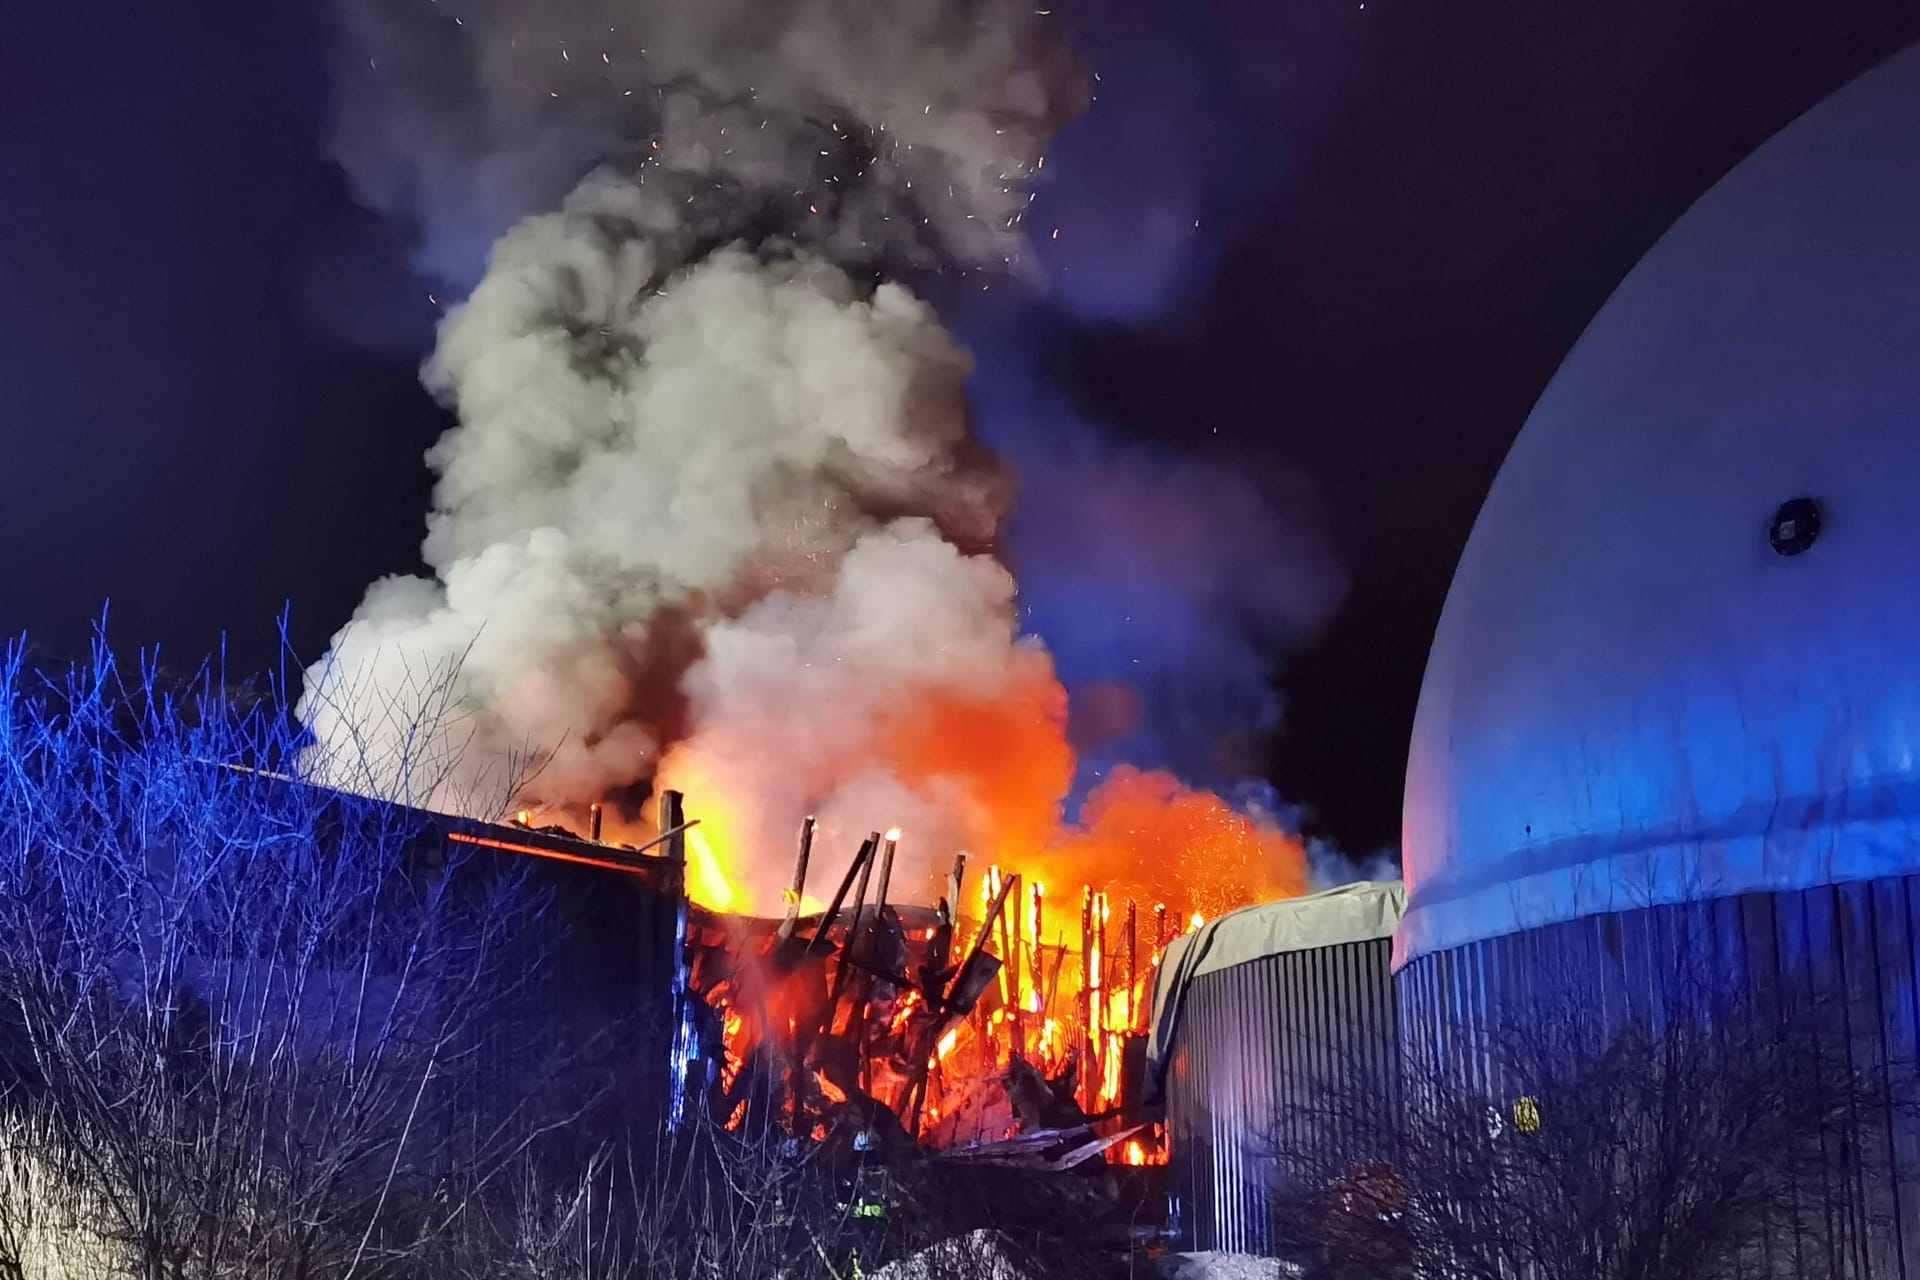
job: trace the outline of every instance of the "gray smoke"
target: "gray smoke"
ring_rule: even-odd
[[[1080,106],[1081,85],[1047,15],[1018,0],[676,0],[636,5],[613,0],[341,0],[335,152],[364,201],[415,226],[422,269],[455,286],[471,285],[488,244],[516,220],[551,210],[578,181],[600,165],[641,177],[657,198],[652,234],[660,260],[671,269],[717,243],[779,241],[816,248],[844,265],[998,263],[1018,251],[1017,223],[1046,140]]]
[[[973,3],[614,3],[354,0],[344,11],[339,155],[365,199],[416,227],[422,266],[451,282],[473,278],[480,245],[505,226],[468,298],[445,317],[424,380],[459,420],[428,456],[438,478],[423,555],[432,575],[379,581],[309,677],[300,712],[315,738],[306,771],[331,785],[404,791],[423,805],[495,816],[518,778],[518,801],[568,810],[650,779],[674,743],[682,772],[723,759],[726,792],[765,797],[738,849],[750,888],[776,884],[791,827],[809,806],[859,827],[916,817],[934,831],[947,801],[869,754],[888,709],[939,692],[984,697],[1050,666],[1016,638],[1010,577],[988,554],[1007,505],[1007,478],[968,434],[966,358],[925,304],[881,274],[902,266],[997,267],[1016,256],[1025,184],[1078,88],[1041,15],[1025,4]]]

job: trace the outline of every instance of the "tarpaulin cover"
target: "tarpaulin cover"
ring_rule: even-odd
[[[1221,916],[1170,942],[1164,954],[1154,984],[1148,1054],[1150,1072],[1157,1078],[1175,1032],[1184,995],[1192,983],[1207,974],[1273,955],[1388,937],[1396,930],[1405,908],[1405,888],[1400,880],[1362,882],[1314,894],[1244,908]]]

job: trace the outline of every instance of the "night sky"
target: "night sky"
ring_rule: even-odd
[[[1553,370],[1615,283],[1680,212],[1751,148],[1828,92],[1920,35],[1920,11],[1890,0],[1813,5],[1772,0],[1603,0],[1528,5],[1408,0],[1170,3],[1119,0],[1080,18],[1099,101],[1050,156],[1045,188],[1029,220],[1062,287],[1000,328],[984,306],[959,320],[992,380],[995,343],[1014,344],[1085,415],[1117,432],[1296,477],[1296,508],[1325,528],[1350,582],[1343,605],[1315,644],[1275,662],[1287,716],[1269,771],[1318,829],[1358,852],[1397,840],[1401,770],[1425,653],[1456,557],[1500,459]],[[193,659],[228,635],[236,667],[267,665],[284,601],[302,657],[315,657],[376,575],[413,568],[430,486],[421,453],[448,424],[414,377],[434,313],[398,233],[355,205],[326,153],[328,16],[318,3],[107,5],[14,5],[0,21],[0,429],[5,432],[0,627],[72,653],[108,599],[115,638]]]

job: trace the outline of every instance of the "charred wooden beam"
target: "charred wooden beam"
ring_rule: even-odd
[[[962,895],[967,854],[963,851],[956,854],[953,866],[949,876],[947,901],[951,904],[950,910],[957,914],[960,904],[963,900]]]
[[[783,941],[792,935],[797,925],[804,893],[809,866],[812,845],[816,829],[816,819],[810,814],[802,822],[793,881],[783,920],[777,935]]]
[[[876,921],[887,906],[890,881],[900,834],[899,829],[890,829],[884,837],[875,902]]]
[[[821,918],[811,938],[805,943],[808,950],[818,951],[822,949],[851,889],[860,874],[868,864],[874,852],[872,841],[863,842],[847,870],[826,911]]]
[[[1020,897],[1016,885],[1013,894],[1014,907],[1005,914],[1010,918],[1011,948],[1006,958],[1011,980],[1011,1012],[1009,1021],[1013,1058],[1024,1058],[1026,1050],[1023,983],[1024,965],[1022,926],[1025,913],[1020,910]]]
[[[1000,970],[1000,962],[982,949],[1004,908],[1008,896],[1019,880],[1015,875],[1004,880],[993,898],[981,927],[943,999],[944,1010],[930,1027],[928,1039],[916,1062],[915,1076],[908,1092],[908,1130],[917,1138],[928,1073],[940,1039],[952,1021],[970,1011]]]
[[[857,859],[858,879],[850,923],[840,950],[833,983],[822,1017],[820,1028],[823,1033],[831,1030],[837,1008],[852,970],[849,958],[860,937],[867,890],[875,852],[880,841],[880,833],[872,832],[863,844]],[[831,922],[826,920],[821,927],[821,937]]]
[[[1139,994],[1137,959],[1137,907],[1134,900],[1128,899],[1124,928],[1124,942],[1126,965],[1127,1003],[1127,1031],[1131,1032],[1137,1029],[1139,1022],[1138,1012]]]
[[[886,832],[882,847],[872,920],[864,931],[856,929],[843,952],[843,966],[851,960],[856,968],[853,1004],[849,1017],[849,1037],[860,1052],[860,1082],[863,1090],[870,1091],[872,1087],[871,1067],[866,1050],[866,1023],[873,995],[871,976],[875,971],[870,961],[887,929],[886,918],[887,898],[900,832],[896,827]]]
[[[1081,1103],[1084,1109],[1092,1111],[1096,1086],[1090,1083],[1095,1074],[1093,1070],[1093,991],[1097,981],[1096,962],[1093,947],[1093,922],[1094,898],[1091,886],[1084,886],[1081,919],[1081,956],[1082,976],[1077,1009],[1080,1031],[1078,1056],[1087,1068],[1080,1072],[1082,1092]]]
[[[663,834],[653,843],[665,843],[668,856],[684,863],[686,850],[684,833],[688,826],[684,816],[684,799],[681,792],[669,790],[661,793],[658,816],[658,826]]]

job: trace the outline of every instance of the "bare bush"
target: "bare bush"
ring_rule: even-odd
[[[1329,1091],[1278,1152],[1275,1235],[1286,1258],[1311,1280],[1711,1280],[1778,1273],[1814,1278],[1867,1274],[1863,1251],[1891,1210],[1888,1133],[1914,1102],[1892,1082],[1912,1078],[1912,1067],[1861,1066],[1851,1053],[1844,1005],[1786,1009],[1711,973],[1688,970],[1650,984],[1657,995],[1624,1022],[1604,1026],[1583,1002],[1544,1003],[1497,1021],[1483,1034],[1455,1028],[1445,1055],[1412,1054],[1405,1060],[1400,1099]]]
[[[885,1205],[863,1194],[862,1164],[838,1165],[819,1144],[786,1139],[771,1131],[731,1132],[702,1112],[676,1133],[660,1129],[601,1146],[586,1161],[554,1178],[551,1167],[529,1163],[516,1181],[518,1197],[511,1268],[498,1273],[514,1280],[713,1280],[747,1276],[809,1280],[853,1276],[893,1247],[894,1223],[861,1207]]]
[[[1066,1174],[977,1167],[926,1156],[860,1151],[847,1141],[790,1140],[771,1130],[730,1131],[705,1113],[678,1132],[641,1135],[638,1141],[603,1147],[572,1180],[557,1181],[531,1166],[522,1180],[513,1264],[490,1273],[507,1280],[844,1280],[884,1273],[926,1280],[973,1280],[1017,1273],[1066,1280],[1111,1276],[1124,1267],[1125,1249],[1092,1244],[1087,1227],[1114,1198],[1098,1170]]]
[[[30,1114],[0,1118],[0,1276],[10,1280],[88,1280],[127,1271],[129,1258],[110,1236],[107,1205],[74,1175],[74,1159],[59,1136],[38,1116]]]
[[[49,675],[30,669],[17,647],[0,664],[0,1106],[30,1146],[12,1149],[7,1173],[53,1190],[54,1212],[84,1212],[103,1248],[96,1265],[156,1279],[398,1275],[491,1221],[481,1209],[507,1171],[571,1114],[551,1105],[558,1048],[531,1017],[549,926],[524,870],[435,838],[417,811],[301,785],[291,778],[307,742],[276,700],[232,700],[211,670],[183,683],[164,681],[150,665],[124,670],[102,644],[88,663]],[[38,1210],[4,1229],[32,1234],[55,1220]],[[19,1270],[23,1236],[9,1238]]]

